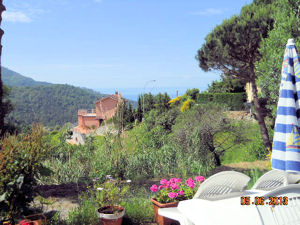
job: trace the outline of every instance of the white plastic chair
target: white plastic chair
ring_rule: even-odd
[[[210,177],[201,184],[198,190],[194,196],[194,198],[196,198],[208,200],[219,200],[233,197],[240,196],[247,187],[247,185],[251,178],[248,176],[242,173],[234,171],[224,171],[216,174]]]
[[[270,170],[272,171],[269,171],[260,177],[256,182],[252,188],[252,190],[270,191],[276,189],[276,188],[285,186],[289,184],[288,179],[287,173],[284,171],[274,170]]]
[[[283,171],[275,170],[271,170],[263,175],[257,180],[252,189],[253,190],[270,191],[276,189],[276,188],[286,186],[290,184],[296,184],[299,180],[300,182],[300,173],[291,173]]]
[[[287,186],[281,187],[269,192],[263,196],[265,200],[269,202],[269,197],[288,197],[288,205],[277,205],[273,206],[267,205],[260,205],[256,206],[260,217],[262,221],[262,224],[267,225],[300,225],[300,184],[292,184]]]

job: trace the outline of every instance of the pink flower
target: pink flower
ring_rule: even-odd
[[[192,178],[188,178],[185,182],[187,186],[189,186],[192,190],[195,186],[195,182]]]
[[[200,183],[204,181],[206,179],[202,176],[196,176],[195,179],[196,181],[200,182]]]
[[[160,190],[164,188],[164,187],[165,186],[161,185],[157,188]]]
[[[175,183],[176,182],[176,178],[171,178],[170,181],[171,183]]]
[[[169,188],[171,184],[170,180],[169,182],[168,180],[165,185],[165,188]]]
[[[191,182],[191,183],[186,184],[192,189],[195,187],[195,184]]]
[[[172,190],[177,189],[179,188],[177,184],[173,183],[172,182],[171,187]]]
[[[153,192],[157,192],[158,187],[156,186],[158,185],[153,184],[150,188],[151,191]]]
[[[171,198],[175,198],[178,197],[178,193],[174,192],[171,192],[167,195]]]
[[[166,179],[162,179],[160,182],[160,184],[165,185],[166,185],[168,181]]]
[[[179,178],[174,178],[176,179],[175,183],[181,183],[183,181]]]
[[[181,190],[177,193],[180,195],[184,195],[184,191],[182,190]]]
[[[192,178],[188,178],[185,182],[188,186],[190,183],[194,183],[195,182]]]

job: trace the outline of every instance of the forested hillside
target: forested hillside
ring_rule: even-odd
[[[5,85],[10,86],[23,86],[30,87],[44,85],[51,85],[51,83],[36,81],[31,78],[27,77],[24,76],[16,72],[4,67],[1,67],[2,76],[2,80]]]
[[[95,107],[95,101],[103,96],[102,94],[89,90],[85,90],[74,86],[57,84],[47,86],[25,87],[12,87],[9,99],[11,99],[14,109],[8,117],[8,120],[16,123],[18,125],[33,124],[36,120],[46,126],[62,125],[68,122],[74,123],[77,122],[77,110],[83,108],[90,109]]]
[[[9,98],[13,105],[13,110],[6,119],[7,120],[20,127],[23,125],[29,125],[37,121],[43,124],[43,125],[52,127],[58,125],[62,125],[68,122],[75,123],[77,122],[77,110],[81,108],[90,109],[95,107],[95,101],[103,97],[104,95],[89,89],[76,87],[68,85],[57,84],[53,84],[45,82],[36,81],[31,78],[22,75],[9,69],[2,67],[2,73],[3,83],[10,88]]]

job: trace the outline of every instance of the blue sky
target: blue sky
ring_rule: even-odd
[[[2,41],[3,46],[2,65],[37,80],[55,83],[64,83],[101,90],[113,88],[117,89],[132,88],[152,88],[160,89],[167,88],[198,88],[203,91],[211,81],[219,78],[219,72],[203,72],[199,67],[195,57],[197,51],[205,41],[205,37],[214,27],[225,19],[239,13],[243,5],[253,2],[249,0],[216,0],[212,1],[194,0],[25,0],[3,0],[7,10],[3,15],[2,27],[5,32]],[[154,82],[146,83],[151,80],[157,80]]]

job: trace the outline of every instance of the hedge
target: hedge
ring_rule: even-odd
[[[244,104],[246,101],[246,93],[244,92],[240,93],[213,93],[215,94],[210,93],[198,94],[196,102],[200,104],[205,104],[210,102],[214,102],[219,104],[223,104],[227,105],[230,109],[231,110],[243,110],[244,108]]]

